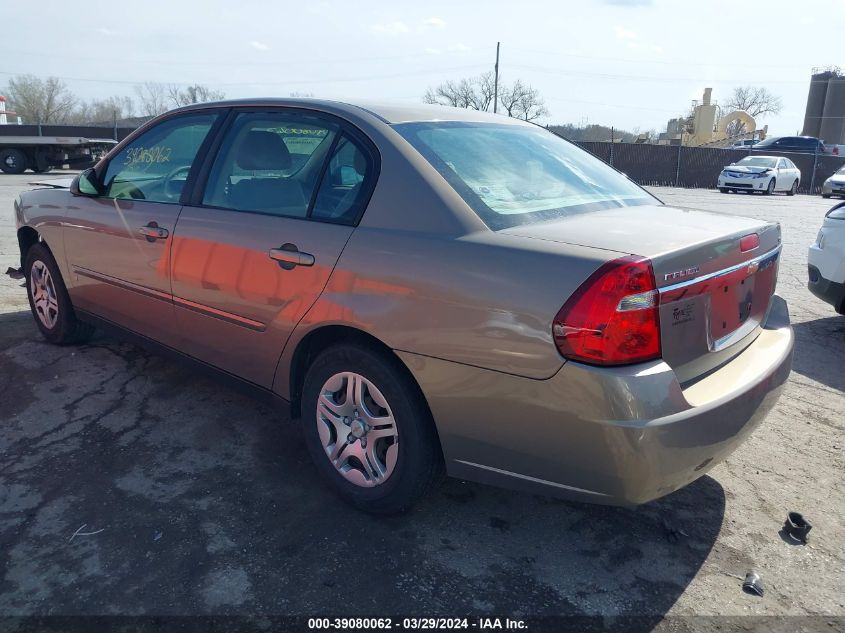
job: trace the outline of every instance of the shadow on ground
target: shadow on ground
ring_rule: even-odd
[[[845,332],[845,315],[825,318],[793,324],[796,340],[793,370],[796,372],[839,391],[845,391]]]
[[[444,615],[491,614],[519,616],[590,614],[662,616],[669,609],[697,573],[719,534],[725,507],[725,493],[716,481],[706,476],[676,494],[636,510],[574,504],[451,480],[407,515],[377,519],[344,506],[317,479],[297,429],[277,413],[161,357],[101,334],[82,347],[58,348],[41,342],[27,312],[0,316],[0,374],[2,378],[0,496],[0,554],[4,571],[0,588],[0,614],[151,614]]]

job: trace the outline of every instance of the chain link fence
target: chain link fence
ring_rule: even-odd
[[[800,193],[819,194],[823,182],[845,164],[845,156],[789,152],[724,149],[718,148],[644,144],[576,141],[577,145],[625,174],[640,185],[667,186],[690,188],[715,188],[719,175],[723,168],[750,155],[782,156],[790,159],[801,171]]]

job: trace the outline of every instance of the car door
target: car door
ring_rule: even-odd
[[[218,116],[218,111],[204,111],[170,117],[156,124],[127,143],[104,165],[98,166],[96,195],[75,196],[64,227],[65,258],[71,273],[70,293],[76,306],[169,345],[177,344],[169,274],[169,258],[173,232],[181,206],[180,199],[189,173]]]
[[[294,327],[319,297],[366,204],[375,181],[377,153],[371,143],[333,118],[286,108],[269,111],[241,111],[232,113],[213,157],[205,167],[205,181],[182,211],[176,227],[172,256],[172,280],[176,319],[188,354],[261,386],[271,388],[278,359]]]
[[[790,188],[792,183],[792,175],[787,163],[787,160],[783,158],[779,158],[777,162],[776,175],[776,189],[781,190],[785,190]]]

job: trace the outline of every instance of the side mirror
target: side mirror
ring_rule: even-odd
[[[73,195],[91,197],[96,197],[101,195],[101,188],[95,171],[92,167],[80,173],[73,181],[70,187],[70,193]]]

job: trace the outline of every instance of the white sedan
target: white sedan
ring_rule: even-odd
[[[810,246],[808,254],[808,263],[809,277],[808,288],[815,296],[832,305],[841,314],[845,314],[845,203],[840,203],[827,213],[814,244]]]
[[[777,191],[782,191],[793,196],[797,191],[800,181],[801,175],[800,171],[791,160],[783,157],[769,156],[749,156],[724,168],[719,176],[717,186],[720,191],[724,193],[731,191],[759,191],[764,194],[771,194]]]

